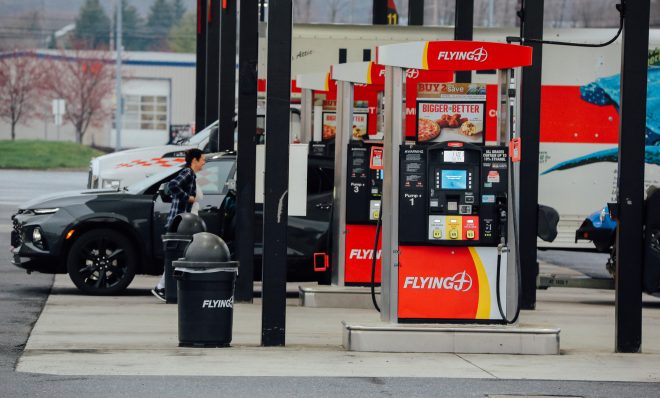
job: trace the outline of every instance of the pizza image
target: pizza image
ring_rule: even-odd
[[[430,141],[436,139],[440,134],[441,129],[439,125],[435,121],[428,119],[420,118],[418,122],[418,142]]]
[[[326,125],[323,125],[322,135],[322,139],[325,140],[329,140],[335,138],[336,134],[336,126],[329,125],[325,124]]]

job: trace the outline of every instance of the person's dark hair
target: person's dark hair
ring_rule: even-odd
[[[185,160],[186,166],[190,166],[192,162],[193,158],[199,160],[203,155],[203,151],[197,148],[193,148],[185,151]]]

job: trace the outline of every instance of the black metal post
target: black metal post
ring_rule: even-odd
[[[470,41],[473,40],[473,30],[474,8],[474,0],[456,0],[455,7],[455,17],[454,40],[466,40]],[[455,80],[459,83],[471,83],[471,71],[460,71],[455,73]]]
[[[222,7],[220,15],[220,38],[219,101],[219,147],[219,151],[234,150],[234,122],[236,87],[236,14],[237,0],[227,0],[222,2]]]
[[[207,17],[207,38],[206,49],[207,53],[206,76],[206,125],[208,126],[218,120],[219,94],[219,79],[220,57],[220,13],[222,0],[208,0]],[[219,134],[214,134],[210,136],[209,149],[212,153],[218,151]]]
[[[238,101],[238,140],[237,163],[237,194],[236,225],[241,227],[236,229],[237,258],[239,262],[239,273],[237,283],[236,300],[240,302],[252,302],[253,297],[255,222],[255,176],[256,142],[255,138],[256,130],[258,44],[258,4],[252,0],[241,0],[240,7],[239,77],[238,88],[239,92]]]
[[[408,0],[408,25],[411,26],[415,25],[420,26],[424,25],[424,0]]]
[[[197,0],[197,16],[196,53],[196,91],[195,114],[195,131],[200,131],[206,127],[205,112],[205,100],[206,84],[205,80],[206,54],[206,31],[207,25],[206,20],[207,0]]]
[[[292,4],[292,0],[270,0],[268,10],[268,58],[266,140],[264,203],[263,266],[262,346],[285,346],[286,287],[288,202],[287,192],[288,182],[289,129],[289,118],[291,79]]]
[[[623,33],[621,75],[619,151],[618,174],[618,218],[616,248],[617,253],[615,282],[616,290],[616,352],[640,353],[642,338],[642,281],[644,201],[644,175],[647,75],[650,0],[625,1],[625,15]]]
[[[534,309],[536,302],[536,281],[539,270],[537,258],[537,222],[538,200],[539,147],[542,57],[542,45],[534,43],[523,43],[533,48],[533,66],[523,68],[521,87],[521,107],[520,111],[521,125],[520,135],[522,144],[522,154],[520,166],[519,187],[520,194],[519,201],[519,220],[526,220],[519,225],[519,248],[522,282],[520,304],[522,309]],[[541,40],[543,36],[543,0],[523,1],[523,39],[536,39]]]
[[[388,0],[373,0],[373,4],[372,23],[374,25],[385,25],[388,23],[387,18],[388,4]]]

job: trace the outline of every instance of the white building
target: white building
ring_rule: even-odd
[[[124,102],[123,127],[121,141],[123,148],[128,148],[163,144],[168,142],[170,126],[179,125],[194,125],[195,117],[195,54],[144,52],[124,52],[122,68],[123,79],[122,94]],[[47,103],[43,117],[23,121],[16,126],[16,139],[38,139],[75,141],[75,130],[71,123],[64,122],[59,128],[55,125],[50,103]],[[90,126],[84,135],[83,144],[101,147],[115,148],[115,131],[113,127],[114,113],[101,128]],[[0,120],[0,139],[11,139],[10,124]],[[112,108],[116,102],[113,84],[113,92],[108,94],[108,106]],[[37,54],[60,56],[59,51],[39,50]]]

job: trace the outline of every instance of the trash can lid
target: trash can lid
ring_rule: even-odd
[[[201,232],[193,235],[193,239],[186,249],[184,257],[178,260],[173,262],[173,266],[185,268],[216,268],[237,267],[238,262],[230,261],[230,252],[225,242],[219,236],[206,232]]]
[[[193,235],[200,232],[205,232],[207,229],[205,223],[203,219],[197,215],[192,213],[182,213],[175,216],[168,228],[168,233],[174,233],[186,235]]]

